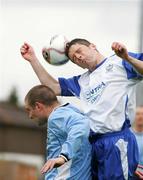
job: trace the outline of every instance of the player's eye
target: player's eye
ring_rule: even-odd
[[[73,62],[75,62],[75,57],[73,57]]]
[[[76,52],[79,54],[83,51],[82,50],[80,47]]]

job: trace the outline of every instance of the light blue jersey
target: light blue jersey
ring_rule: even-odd
[[[62,154],[63,155],[68,159],[68,162],[58,168],[55,168],[47,173],[45,176],[45,180],[91,180],[91,146],[88,140],[90,127],[89,129],[89,120],[77,109],[71,105],[70,104],[66,104],[66,105],[56,108],[50,115],[48,121],[48,130],[47,151],[47,159],[55,158]]]
[[[132,130],[136,138],[138,146],[139,152],[139,164],[143,166],[143,132],[137,132],[133,130]]]

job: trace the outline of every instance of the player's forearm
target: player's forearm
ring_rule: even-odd
[[[143,75],[143,61],[141,61],[137,59],[130,56],[127,57],[129,58],[125,59],[131,64],[132,64],[132,65],[139,73]]]
[[[42,84],[46,85],[52,89],[55,93],[56,95],[60,95],[60,86],[57,80],[54,79],[45,69],[40,63],[38,59],[36,57],[33,62],[32,60],[30,63],[37,76],[41,83]]]
[[[76,137],[78,138],[73,139],[75,138],[69,139],[71,140],[67,139],[67,140],[62,146],[61,155],[64,155],[65,158],[69,161],[69,160],[74,158],[75,157],[77,152],[78,152],[81,147],[82,143],[82,138],[80,137]]]

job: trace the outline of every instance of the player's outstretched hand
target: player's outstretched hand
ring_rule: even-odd
[[[123,59],[128,60],[129,57],[128,52],[126,46],[118,42],[113,42],[112,45],[112,47],[111,47],[113,51],[114,51],[116,55]]]
[[[65,160],[63,158],[59,157],[57,158],[49,159],[44,165],[41,170],[42,175],[43,174],[46,173],[46,172],[51,170],[56,167],[58,167],[64,164],[65,162]]]
[[[138,165],[137,170],[136,168],[135,174],[139,179],[143,179],[143,166],[142,165]]]
[[[34,50],[32,47],[32,45],[31,47],[28,43],[24,43],[21,47],[20,50],[22,57],[26,60],[30,62],[34,60],[36,57]]]

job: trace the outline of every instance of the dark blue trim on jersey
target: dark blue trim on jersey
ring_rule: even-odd
[[[107,59],[106,57],[103,61],[96,65],[96,69],[100,67]]]
[[[96,65],[96,69],[102,65],[108,58],[105,58],[102,62]],[[115,54],[114,54],[109,57],[115,56]]]
[[[138,79],[142,79],[143,77],[143,75],[139,74],[133,66],[125,60],[123,58],[122,63],[125,69],[127,74],[127,78],[130,79],[137,78]],[[137,53],[139,54],[130,52],[128,54],[134,58],[138,59],[139,60],[143,61],[143,53]]]
[[[78,81],[80,77],[80,74],[79,76],[75,76],[71,78],[67,79],[63,78],[58,78],[61,89],[61,96],[78,96],[79,98],[80,92],[80,87]]]
[[[128,96],[127,94],[125,105],[125,121],[124,122],[121,130],[123,130],[127,128],[131,127],[130,121],[126,113],[127,111],[127,109],[128,105],[127,107],[128,103]]]
[[[103,133],[96,133],[92,130],[90,130],[89,141],[91,144],[98,140],[98,139],[113,136],[111,137],[116,136],[118,136],[122,134],[126,131],[129,131],[130,125],[130,121],[129,120],[125,120],[124,124],[123,125],[121,130],[119,131],[109,132],[101,134]]]
[[[128,95],[126,96],[125,109],[125,119],[127,119],[128,118],[126,113],[127,111],[128,99]]]

